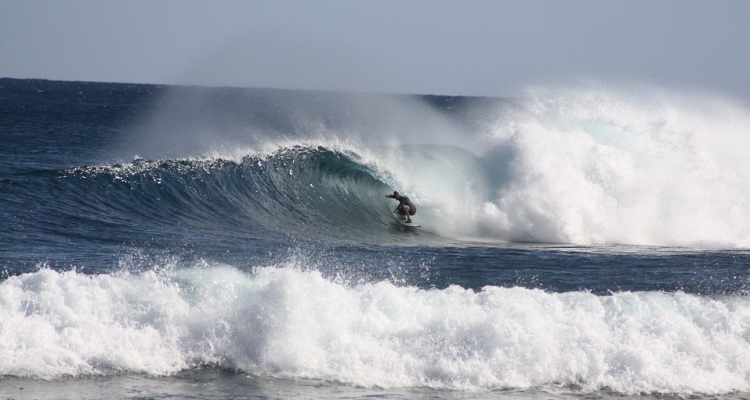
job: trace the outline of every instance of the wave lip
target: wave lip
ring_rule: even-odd
[[[59,273],[49,270],[8,278],[0,286],[0,375],[52,379],[65,376],[84,376],[127,372],[166,376],[187,368],[211,365],[252,374],[329,380],[373,387],[425,387],[470,390],[510,388],[524,389],[548,385],[575,386],[589,391],[604,388],[627,394],[647,392],[685,394],[704,393],[715,394],[750,390],[750,345],[747,340],[747,328],[750,324],[750,301],[740,296],[709,298],[680,293],[626,292],[602,297],[580,291],[556,294],[520,288],[486,287],[478,292],[453,286],[443,290],[421,290],[385,282],[350,286],[326,280],[317,272],[285,267],[260,268],[250,275],[226,266],[208,266],[129,275],[85,275],[72,271]]]

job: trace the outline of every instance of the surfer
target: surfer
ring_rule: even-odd
[[[416,211],[416,207],[407,196],[402,196],[398,191],[394,191],[392,195],[390,194],[385,195],[386,198],[392,198],[398,200],[399,204],[393,212],[405,217],[406,217],[406,223],[412,223],[410,216],[415,215]]]

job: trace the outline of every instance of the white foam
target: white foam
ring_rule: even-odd
[[[128,275],[87,275],[46,270],[9,278],[0,284],[0,375],[46,378],[113,373],[123,371],[162,375],[199,365],[213,364],[254,374],[334,380],[358,385],[388,387],[426,387],[461,389],[527,388],[550,384],[575,384],[591,389],[607,387],[619,392],[723,393],[750,389],[750,300],[744,297],[708,298],[679,293],[622,293],[604,297],[581,292],[557,294],[520,288],[487,287],[477,293],[454,286],[443,290],[420,290],[384,282],[350,287],[326,280],[318,272],[303,272],[293,268],[262,268],[249,275],[229,267],[215,266]]]
[[[750,193],[750,159],[745,154],[750,145],[750,110],[725,99],[649,91],[637,95],[599,90],[568,90],[570,91],[532,93],[527,112],[497,126],[496,138],[511,148],[518,158],[513,164],[514,177],[511,185],[502,189],[485,203],[484,226],[501,236],[516,239],[526,236],[545,241],[581,243],[619,243],[661,245],[691,245],[750,246],[750,210],[746,201]]]
[[[372,162],[395,179],[392,185],[421,201],[422,224],[444,235],[520,241],[590,244],[595,243],[735,247],[750,247],[750,156],[750,108],[730,100],[703,94],[681,94],[649,89],[618,91],[597,88],[587,89],[531,91],[521,107],[504,107],[483,134],[452,133],[458,137],[444,142],[458,143],[475,154],[476,158],[455,156],[448,159],[438,153],[422,157],[400,152],[383,156]]]

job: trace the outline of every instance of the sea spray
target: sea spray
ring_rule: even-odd
[[[474,131],[454,132],[463,142],[459,149],[403,146],[375,157],[362,157],[395,178],[393,184],[429,206],[419,210],[430,212],[427,224],[443,235],[520,242],[746,247],[750,244],[750,210],[745,199],[750,195],[750,167],[745,152],[750,146],[750,111],[742,105],[726,99],[665,92],[653,89],[620,93],[598,88],[531,92],[528,98],[496,107],[494,121]],[[461,157],[468,148],[471,155]]]

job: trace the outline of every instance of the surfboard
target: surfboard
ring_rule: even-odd
[[[400,225],[404,226],[405,227],[409,227],[414,228],[421,227],[421,225],[414,222],[408,223],[400,217],[400,215],[394,212],[395,213],[392,213]]]

